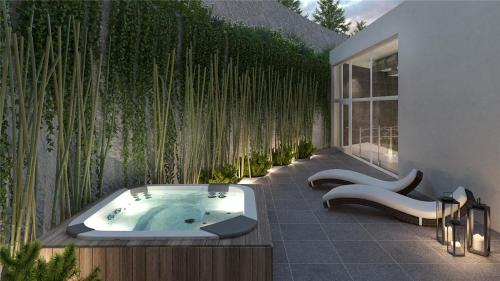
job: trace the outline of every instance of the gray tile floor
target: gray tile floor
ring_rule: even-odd
[[[288,281],[381,280],[385,281],[428,280],[474,280],[500,280],[500,250],[500,235],[496,232],[492,244],[493,252],[489,259],[468,253],[465,258],[453,257],[446,253],[446,249],[434,240],[434,228],[420,227],[400,222],[374,209],[357,206],[345,206],[330,210],[323,208],[321,198],[329,188],[312,189],[307,186],[307,177],[320,170],[335,168],[351,169],[384,179],[391,179],[389,176],[342,153],[324,149],[310,160],[301,160],[289,166],[280,168],[257,182],[266,186],[268,209],[274,243],[274,281]]]

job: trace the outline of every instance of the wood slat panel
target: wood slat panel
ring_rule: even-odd
[[[252,281],[253,279],[252,273],[253,275],[252,269],[253,263],[252,265],[253,260],[252,256],[253,252],[252,248],[240,248],[239,255],[239,274],[240,272],[239,279],[241,281]]]
[[[79,259],[79,269],[83,278],[91,273],[94,267],[99,266],[103,280],[117,280],[124,281],[135,280],[139,281],[148,280],[183,281],[272,281],[272,247],[266,247],[171,247],[142,247],[111,247],[77,248],[77,255]],[[43,257],[50,258],[51,254],[62,253],[64,249],[60,248],[44,248],[41,253]]]
[[[240,249],[236,247],[230,247],[225,249],[226,266],[225,270],[226,274],[226,280],[238,280],[239,278],[239,266],[240,268],[239,251]]]
[[[171,247],[161,247],[159,255],[159,259],[160,275],[162,278],[162,280],[174,280],[173,277],[173,252]]]
[[[187,250],[186,265],[186,280],[200,280],[200,251],[203,250],[198,247],[187,247],[186,250]]]
[[[154,281],[161,280],[160,277],[160,249],[157,247],[149,247],[146,251],[145,264],[146,262],[146,280],[150,281]]]
[[[44,259],[47,263],[49,261],[52,256],[52,248],[42,248],[40,252],[40,258]]]
[[[92,260],[93,268],[99,267],[101,272],[101,276],[105,277],[106,275],[107,277],[107,269],[106,262],[107,264],[106,252],[106,248],[92,248]]]
[[[266,280],[266,276],[265,271],[266,273],[265,262],[265,257],[264,248],[253,248],[252,251],[252,263],[253,277],[255,281],[259,281]]]
[[[56,247],[58,248],[53,248],[52,251],[52,256],[57,255],[62,255],[64,251],[64,248],[60,247]]]
[[[211,247],[204,247],[200,249],[199,266],[200,267],[199,272],[199,280],[202,281],[216,281],[216,280],[212,278],[213,258],[212,260],[213,248]]]
[[[110,247],[106,248],[106,279],[104,280],[111,281],[120,281],[121,275],[120,277],[120,273],[122,270],[121,249],[119,248]]]
[[[173,269],[173,280],[184,281],[188,280],[187,279],[187,248],[185,247],[173,247],[172,250],[173,261],[172,265]]]
[[[134,276],[134,248],[123,247],[121,248],[120,249],[120,258],[121,262],[120,275],[120,280],[127,281],[132,281]]]
[[[212,272],[213,280],[220,281],[233,281],[231,280],[227,280],[226,277],[225,271],[226,265],[225,248],[219,247],[214,247],[213,250],[213,263],[212,267],[213,273]]]
[[[92,258],[93,249],[91,248],[79,248],[79,260],[80,276],[85,277],[89,275],[93,270],[93,256]]]
[[[145,266],[146,258],[146,248],[144,247],[133,247],[133,280],[138,281],[145,281],[146,279],[146,264]]]
[[[265,258],[263,262],[265,267],[266,267],[266,276],[265,280],[272,281],[273,279],[273,252],[275,250],[271,247],[266,247],[265,250]]]

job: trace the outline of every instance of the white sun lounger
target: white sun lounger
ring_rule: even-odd
[[[343,185],[358,184],[380,187],[384,189],[402,194],[407,194],[416,188],[423,178],[423,174],[421,171],[414,169],[404,178],[394,181],[383,181],[354,171],[341,169],[331,169],[329,170],[320,171],[308,178],[309,186],[313,187],[325,183],[331,183]]]
[[[403,221],[414,224],[428,226],[436,225],[436,201],[423,201],[414,199],[388,190],[372,186],[356,184],[357,185],[346,185],[335,188],[323,196],[323,203],[326,208],[329,208],[344,204],[355,204],[368,206],[380,209],[390,214]],[[474,200],[472,192],[459,186],[453,193],[453,198],[460,202],[461,216],[465,215],[467,210]]]

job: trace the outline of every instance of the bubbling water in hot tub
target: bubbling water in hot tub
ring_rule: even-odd
[[[182,231],[198,229],[203,226],[212,224],[242,215],[244,211],[244,192],[237,188],[231,188],[227,192],[221,191],[193,190],[150,190],[139,192],[129,191],[122,194],[86,220],[86,225],[97,230],[108,231]]]

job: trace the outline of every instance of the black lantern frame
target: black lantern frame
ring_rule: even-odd
[[[485,256],[489,256],[490,252],[491,244],[491,232],[490,227],[491,223],[490,212],[490,207],[485,204],[481,203],[479,197],[478,199],[467,212],[467,248],[469,252],[480,255]]]
[[[465,256],[466,248],[466,239],[467,235],[466,226],[462,224],[460,220],[454,219],[447,223],[446,226],[450,228],[451,238],[447,245],[447,249],[448,253],[454,256],[459,257]]]
[[[441,244],[446,245],[451,237],[448,237],[450,232],[447,227],[447,223],[455,219],[460,219],[460,202],[453,198],[452,193],[445,193],[443,197],[436,201],[436,238]],[[449,210],[449,212],[446,211]]]

